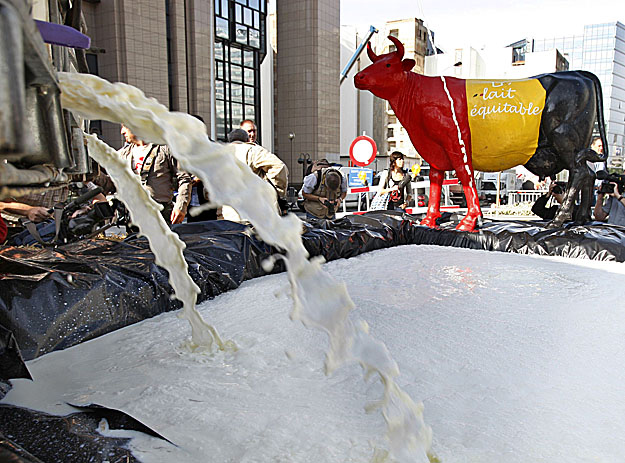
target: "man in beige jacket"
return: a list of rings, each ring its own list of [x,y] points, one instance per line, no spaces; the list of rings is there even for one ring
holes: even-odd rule
[[[277,211],[279,211],[278,202],[278,197],[285,197],[288,184],[288,169],[284,162],[274,154],[263,147],[255,143],[249,142],[249,136],[247,131],[242,129],[234,129],[228,136],[228,140],[235,148],[235,155],[239,161],[248,165],[254,173],[268,182],[275,188],[276,192],[274,203]],[[223,219],[238,221],[242,220],[239,215],[230,207],[224,206],[222,210]]]

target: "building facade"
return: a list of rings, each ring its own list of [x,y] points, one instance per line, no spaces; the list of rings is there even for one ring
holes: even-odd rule
[[[120,81],[139,87],[147,96],[155,98],[170,109],[200,116],[205,121],[211,138],[224,141],[228,132],[246,118],[254,119],[262,132],[263,118],[261,112],[261,64],[266,54],[266,18],[267,0],[165,0],[158,2],[151,0],[133,0],[101,1],[83,2],[83,11],[92,45],[87,56],[91,71],[111,81]],[[95,126],[106,142],[116,147],[121,144],[118,125],[96,121]]]
[[[340,50],[339,3],[334,0],[278,0],[276,6],[277,23],[276,98],[276,151],[287,164],[291,183],[301,184],[305,165],[297,160],[303,161],[306,154],[313,160],[321,158],[334,157],[339,155],[340,123],[340,98],[339,94]]]
[[[154,98],[171,109],[196,114],[202,117],[210,128],[214,119],[213,51],[214,35],[214,11],[212,2],[172,0],[157,2],[146,0],[125,1],[83,2],[83,11],[92,45],[87,55],[91,71],[111,81],[121,81],[140,88],[148,96]],[[105,122],[101,124],[102,139],[116,148],[121,144],[118,125]]]

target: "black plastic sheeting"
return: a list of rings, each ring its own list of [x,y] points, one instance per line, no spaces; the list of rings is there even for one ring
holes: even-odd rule
[[[21,462],[43,462],[47,463],[66,462],[78,463],[107,462],[129,463],[138,461],[127,447],[130,438],[107,437],[97,432],[105,418],[108,428],[146,432],[145,426],[121,412],[102,408],[87,412],[79,412],[65,416],[56,416],[18,407],[0,405],[0,457],[3,450],[7,459],[0,459],[0,461]]]
[[[146,239],[133,238],[123,241],[91,240],[50,249],[0,247],[0,399],[11,385],[6,381],[11,378],[31,378],[21,356],[19,346],[25,359],[32,359],[49,352],[68,347],[164,312],[180,308],[180,302],[171,298],[173,292],[167,281],[168,273],[156,265]],[[548,229],[545,222],[507,221],[486,221],[478,232],[458,232],[454,228],[458,220],[442,222],[437,230],[419,226],[417,217],[394,212],[378,211],[360,215],[347,216],[339,220],[304,223],[302,236],[305,247],[312,256],[323,255],[327,261],[351,257],[374,250],[407,244],[427,244],[519,253],[625,262],[625,228],[597,223],[581,226],[569,225],[556,229]],[[0,405],[0,461],[32,462],[73,461],[136,461],[126,447],[127,439],[106,438],[97,433],[97,425],[103,417],[113,423],[127,423],[121,429],[134,429],[154,435],[153,431],[119,411],[104,409],[95,405],[88,410],[64,417],[54,417],[22,408]],[[185,255],[191,276],[201,289],[200,302],[237,287],[245,280],[266,274],[260,264],[267,256],[280,251],[260,241],[249,227],[226,221],[214,221],[180,225],[173,228],[187,244]],[[284,264],[279,259],[272,272],[284,271]]]
[[[32,359],[49,352],[71,346],[167,311],[178,309],[181,303],[173,298],[167,272],[156,265],[145,237],[122,241],[90,240],[55,248],[9,247],[0,248],[0,325],[13,334],[25,359]],[[351,215],[335,221],[304,223],[303,243],[311,255],[322,255],[328,260],[351,257],[373,250],[406,244],[427,244],[519,253],[618,261],[625,262],[625,228],[597,223],[584,226],[569,225],[558,229],[547,229],[544,222],[508,221],[486,221],[479,232],[461,232],[454,229],[455,221],[443,223],[438,230],[419,226],[416,217],[395,212],[378,211],[360,215]],[[200,302],[237,287],[245,280],[266,274],[261,265],[262,261],[277,250],[259,240],[249,227],[225,220],[180,225],[174,228],[187,245],[185,255],[191,276],[201,289]],[[279,259],[273,272],[284,271],[284,265]],[[5,365],[0,344],[0,361]]]
[[[0,324],[12,331],[25,358],[32,359],[51,351],[65,348],[181,306],[180,302],[171,298],[173,292],[168,282],[168,273],[154,263],[154,258],[144,237],[124,241],[90,240],[54,248],[5,248],[0,250]],[[215,221],[181,226],[176,229],[187,244],[185,255],[191,276],[201,289],[200,302],[237,287],[245,280],[263,274],[260,262],[274,250],[254,237],[249,229],[239,224],[223,221]]]

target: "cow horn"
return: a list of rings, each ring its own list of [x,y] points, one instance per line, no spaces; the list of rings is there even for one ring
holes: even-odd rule
[[[387,36],[395,45],[397,49],[396,52],[400,60],[403,58],[405,49],[404,48],[403,44],[395,37],[391,35]]]
[[[377,61],[379,58],[374,52],[371,46],[371,44],[369,41],[367,44],[367,53],[369,58],[373,63]]]

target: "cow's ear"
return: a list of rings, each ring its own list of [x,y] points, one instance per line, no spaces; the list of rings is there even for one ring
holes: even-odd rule
[[[404,71],[409,71],[416,65],[415,60],[411,59],[406,59],[402,60],[402,67]]]

